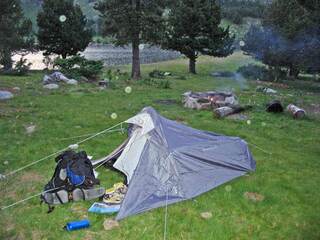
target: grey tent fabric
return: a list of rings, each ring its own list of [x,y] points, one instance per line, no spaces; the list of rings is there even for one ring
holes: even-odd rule
[[[147,113],[151,118],[155,127],[148,132],[148,136],[139,160],[131,179],[127,192],[116,219],[119,220],[129,216],[163,206],[167,203],[170,204],[189,199],[208,191],[226,182],[255,170],[255,162],[251,154],[245,141],[237,137],[231,137],[219,135],[214,133],[195,129],[165,118],[161,116],[151,107],[143,108],[142,113]]]

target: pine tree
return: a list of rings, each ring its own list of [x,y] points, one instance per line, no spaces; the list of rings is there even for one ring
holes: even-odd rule
[[[38,38],[40,50],[45,50],[44,55],[56,54],[61,55],[64,59],[68,56],[75,55],[80,51],[83,51],[88,45],[91,40],[91,32],[86,27],[87,20],[82,11],[79,5],[74,5],[72,0],[43,0],[42,10],[38,14],[37,18],[38,30]]]
[[[163,25],[162,16],[165,4],[165,1],[161,0],[105,0],[96,4],[95,9],[99,11],[104,21],[104,34],[113,37],[116,45],[121,46],[131,44],[132,48],[132,79],[138,79],[141,77],[140,68],[140,56],[139,45],[143,43],[157,43],[159,39],[159,34],[161,31]]]
[[[233,46],[234,36],[230,36],[229,28],[224,29],[219,26],[221,19],[219,6],[216,4],[215,0],[177,0],[171,8],[168,15],[167,23],[167,27],[162,45],[164,48],[178,51],[185,55],[189,60],[189,72],[196,74],[196,63],[197,57],[201,54],[217,57],[224,57],[230,55],[234,50]]]
[[[5,71],[12,69],[12,65],[13,63],[12,59],[12,55],[18,52],[30,50],[33,47],[34,39],[32,31],[32,24],[30,20],[25,19],[21,8],[19,0],[1,0],[0,3],[0,63],[3,67]]]

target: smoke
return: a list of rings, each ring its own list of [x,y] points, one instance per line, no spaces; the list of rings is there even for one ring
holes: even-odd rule
[[[219,78],[219,82],[223,81],[223,86],[221,86],[219,90],[218,88],[217,90],[226,91],[231,91],[235,89],[235,88],[239,88],[242,90],[248,89],[248,84],[246,78],[244,78],[242,74],[237,72],[221,71],[219,72],[213,72],[212,71],[211,76],[215,78]]]
[[[248,86],[246,78],[243,77],[241,73],[234,73],[234,79],[238,84],[241,90],[248,89]]]

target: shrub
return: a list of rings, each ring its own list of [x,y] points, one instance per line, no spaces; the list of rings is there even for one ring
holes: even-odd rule
[[[27,59],[26,59],[22,57],[21,57],[19,61],[17,61],[14,68],[14,72],[16,72],[16,75],[25,75],[29,72],[30,68],[30,65],[31,67],[32,63],[27,63]]]
[[[171,84],[169,80],[157,80],[150,78],[146,78],[148,79],[144,79],[140,81],[143,84],[150,86],[152,86],[163,89],[169,89],[171,88]]]
[[[167,76],[171,76],[171,73],[170,72],[166,72],[158,70],[154,69],[156,70],[154,70],[151,72],[149,74],[150,77],[155,78],[163,79],[167,77]]]
[[[1,72],[2,74],[9,75],[21,76],[25,75],[29,72],[31,64],[32,63],[27,63],[27,59],[21,57],[19,61],[17,61],[14,68],[7,70],[2,69]]]
[[[122,70],[118,69],[114,71],[113,72],[110,68],[105,74],[104,72],[104,78],[106,78],[111,81],[118,80],[126,80],[130,79],[130,77],[128,73],[126,72],[122,72],[120,71]]]
[[[63,73],[70,77],[74,78],[78,78],[82,76],[83,76],[90,79],[97,79],[98,77],[102,72],[103,66],[103,62],[101,61],[88,60],[81,56],[77,55],[66,59],[58,58],[54,61],[54,66],[57,67]]]
[[[277,80],[281,78],[285,78],[286,76],[286,72],[281,70],[280,68],[272,68],[268,69],[264,66],[255,65],[253,64],[248,64],[250,65],[243,66],[238,69],[237,72],[242,74],[245,78],[257,80],[268,81],[273,81]]]

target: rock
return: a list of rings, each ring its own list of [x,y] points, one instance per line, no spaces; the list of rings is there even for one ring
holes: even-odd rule
[[[3,180],[7,177],[5,175],[0,174],[0,180]]]
[[[277,92],[276,90],[262,86],[258,86],[256,89],[257,92],[262,92],[268,94],[276,94]]]
[[[243,114],[231,114],[233,115],[228,115],[227,118],[233,120],[241,121],[245,121],[248,120],[248,116]]]
[[[43,83],[44,85],[49,84],[53,81],[52,80],[48,75],[44,75],[43,79]]]
[[[244,195],[245,198],[254,202],[258,202],[263,201],[265,197],[262,195],[257,193],[251,192],[245,192]]]
[[[67,83],[70,79],[65,76],[65,75],[60,72],[55,72],[51,74],[50,77],[50,78],[56,80],[54,81],[58,82],[62,81]]]
[[[0,100],[7,100],[13,98],[14,96],[11,92],[7,91],[1,91],[0,89]]]
[[[29,126],[25,126],[26,133],[29,135],[31,135],[36,129],[36,125],[27,125]]]
[[[233,113],[234,109],[233,111],[233,108],[225,106],[225,107],[216,108],[214,111],[215,115],[220,118],[222,118],[229,115]]]
[[[78,81],[74,79],[71,79],[69,80],[65,83],[72,85],[77,85],[78,83]]]
[[[54,83],[50,83],[52,84],[47,84],[43,86],[43,88],[52,90],[60,88],[59,87],[59,85]]]
[[[50,76],[46,75],[43,78],[43,83],[44,85],[51,84],[56,84],[60,82],[63,82],[68,83],[68,81],[73,80],[68,78],[65,75],[60,72],[55,72],[49,75]]]
[[[72,150],[75,150],[79,148],[79,145],[77,144],[72,144],[71,146],[70,144],[68,148]]]
[[[4,161],[4,165],[8,165],[10,163],[8,161]]]
[[[20,87],[14,87],[13,89],[14,91],[19,92],[21,90]]]
[[[203,212],[199,215],[204,219],[208,219],[212,218],[212,213],[210,212]]]
[[[119,223],[118,222],[118,221],[111,219],[106,219],[103,224],[105,230],[112,230],[112,229],[120,227]]]
[[[270,94],[276,94],[277,92],[277,91],[270,88],[267,88],[265,91],[265,93]]]

